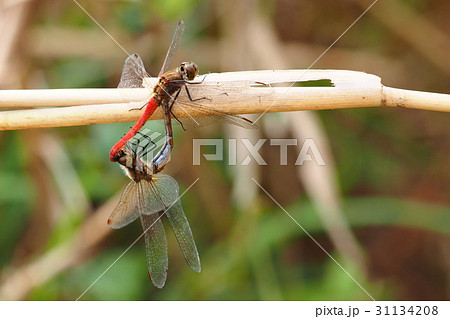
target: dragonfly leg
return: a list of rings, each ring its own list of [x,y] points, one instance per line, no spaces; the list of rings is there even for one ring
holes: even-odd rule
[[[186,131],[186,130],[183,124],[175,115],[172,111],[171,109],[170,112],[170,113],[174,119],[178,122],[184,131]]]
[[[175,103],[181,91],[182,90],[178,90],[178,92],[177,92],[172,100],[170,105],[169,106],[169,111],[172,116],[181,126],[184,131],[186,131],[186,130],[183,124],[175,115],[172,110],[173,106]]]
[[[134,108],[133,108],[128,111],[141,110],[147,105],[147,101],[146,103],[141,106],[142,107]]]
[[[172,107],[181,90],[179,90],[176,95],[171,105],[170,106],[170,112],[174,119],[178,121],[184,131],[186,131],[186,130],[182,122],[176,117],[172,111]],[[210,98],[204,97],[193,99],[186,85],[184,85],[187,95],[190,101],[193,102],[201,100],[205,100],[212,101]],[[199,84],[197,83],[192,83],[188,82],[188,83],[193,84]],[[201,83],[200,81],[199,83]]]
[[[206,74],[205,74],[202,79],[203,80],[195,82],[189,81],[185,81],[185,83],[192,84],[202,84],[204,81],[207,75],[208,76],[209,74],[210,73]]]
[[[199,98],[195,99],[193,99],[191,95],[187,86],[188,85],[184,85],[184,87],[186,91],[188,97],[191,102],[193,102],[201,100],[205,100],[212,101],[210,98],[204,97]],[[189,83],[192,84],[198,84],[196,83]]]

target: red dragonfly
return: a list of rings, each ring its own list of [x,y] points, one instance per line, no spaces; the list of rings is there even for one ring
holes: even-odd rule
[[[143,145],[139,139],[134,145],[130,140],[124,148],[118,152],[118,160],[131,180],[124,189],[119,203],[109,218],[108,223],[111,227],[117,229],[125,226],[140,217],[144,232],[146,255],[148,270],[152,282],[157,288],[162,288],[166,281],[168,264],[167,241],[161,218],[165,214],[168,218],[185,259],[189,266],[196,272],[201,272],[200,260],[191,229],[180,202],[178,184],[172,177],[162,174],[153,175],[149,165],[145,162],[144,158],[149,149],[149,143],[148,139]]]
[[[156,86],[154,87],[152,96],[148,102],[144,112],[138,121],[112,148],[110,152],[110,160],[115,162],[119,158],[118,153],[133,136],[140,130],[163,100],[165,100],[178,89],[173,86],[168,85],[170,82],[177,81],[178,86],[182,86],[182,81],[193,80],[198,73],[198,67],[192,63],[187,67],[181,66],[176,71],[164,72],[171,61],[184,31],[184,23],[181,19],[178,23],[170,46],[159,74],[159,80]],[[143,87],[142,79],[148,76],[146,72],[141,58],[136,53],[129,56],[125,62],[120,82],[118,88],[136,88]]]
[[[166,134],[166,142],[160,155],[160,162],[167,161],[173,146],[171,119],[173,116],[172,109],[183,87],[185,88],[190,103],[182,105],[182,110],[189,116],[190,110],[201,114],[204,119],[200,122],[206,124],[211,124],[211,122],[224,122],[233,124],[247,128],[253,128],[257,127],[249,119],[210,108],[194,102],[207,99],[206,97],[202,97],[195,99],[192,98],[186,84],[196,84],[201,85],[202,82],[192,82],[198,73],[198,67],[195,63],[184,62],[174,71],[164,72],[170,63],[184,31],[184,22],[179,20],[176,30],[159,75],[159,80],[153,91],[152,96],[148,102],[145,111],[137,122],[112,148],[110,152],[110,161],[118,161],[119,157],[119,152],[125,145],[143,126],[154,112],[158,106],[162,106],[164,113],[164,118]],[[118,88],[140,88],[144,87],[145,80],[148,76],[141,58],[136,53],[129,56],[125,62],[120,82]],[[184,119],[182,125],[190,120]],[[182,123],[180,119],[176,118],[178,122]],[[198,125],[199,122],[191,119]]]

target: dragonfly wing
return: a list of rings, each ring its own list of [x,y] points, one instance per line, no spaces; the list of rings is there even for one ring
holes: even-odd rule
[[[148,270],[152,283],[158,288],[162,288],[166,282],[168,265],[167,240],[161,219],[158,213],[155,213],[146,215],[142,214],[140,216],[144,232],[145,246]]]
[[[154,175],[152,181],[143,180],[140,182],[146,185],[143,189],[144,195],[141,197],[145,199],[145,204],[146,208],[141,212],[144,214],[149,214],[161,211],[165,211],[173,203],[178,199],[178,185],[175,180],[171,177],[167,175],[162,174]]]
[[[199,255],[197,249],[189,223],[186,217],[179,199],[179,188],[177,182],[171,176],[160,174],[155,177],[155,188],[159,198],[161,198],[166,206],[166,214],[174,232],[177,240],[185,259],[188,264],[194,271],[199,272],[201,271],[201,267]]]
[[[141,180],[140,183],[145,186],[141,189],[142,194],[141,198],[144,200],[143,207],[144,207],[141,211],[141,213],[146,215],[151,214],[157,213],[165,210],[165,205],[161,200],[158,195],[154,190],[155,186],[153,181]]]
[[[140,211],[144,214],[150,214],[158,209],[166,214],[174,232],[185,259],[190,267],[197,272],[201,272],[200,260],[191,229],[183,210],[179,198],[179,190],[177,182],[170,176],[162,174],[154,175],[152,182],[142,181],[141,182],[149,183],[143,189],[146,193],[145,195],[140,197],[145,199],[145,208]]]
[[[188,101],[184,98],[181,102],[178,98],[173,105],[172,111],[175,115],[179,115],[176,118],[182,122],[183,126],[192,127],[205,126],[220,123],[231,124],[248,129],[254,129],[258,127],[250,120],[244,117],[209,107],[201,103],[201,101]],[[179,121],[176,120],[171,123],[176,123]]]
[[[187,118],[177,118],[182,124],[184,128],[197,128],[211,125],[220,123],[227,124],[231,124],[248,129],[256,129],[258,126],[248,119],[244,117],[237,115],[228,114],[224,112],[222,114],[218,112],[213,112],[209,110],[204,112],[205,114],[210,113],[220,114],[222,115],[206,116],[190,117],[189,111],[181,111],[186,114]],[[171,123],[179,124],[176,119]],[[199,113],[199,110],[196,110],[196,113]]]
[[[181,250],[185,259],[188,264],[194,271],[199,272],[201,271],[201,267],[199,255],[197,249],[191,229],[188,221],[184,213],[180,200],[178,200],[167,210],[166,214],[172,227]]]
[[[126,186],[121,196],[119,203],[110,216],[107,223],[113,228],[116,229],[124,227],[138,218],[140,214],[138,208],[138,186],[136,182],[130,181]]]
[[[178,45],[184,32],[185,27],[184,22],[180,20],[177,25],[172,41],[168,50],[159,75],[160,78],[166,71],[176,51]]]
[[[127,58],[124,64],[120,81],[118,88],[143,88],[143,79],[148,76],[141,58],[136,52]]]

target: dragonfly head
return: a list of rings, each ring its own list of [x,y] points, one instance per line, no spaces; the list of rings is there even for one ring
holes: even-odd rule
[[[134,160],[132,155],[127,154],[127,152],[123,150],[120,150],[116,156],[116,162],[118,162],[125,173],[130,179],[135,180],[137,176],[136,175],[136,169]]]
[[[117,154],[114,159],[117,162],[121,165],[126,167],[131,168],[133,167],[133,158],[122,149]]]
[[[126,175],[132,180],[139,181],[143,179],[150,180],[152,179],[152,174],[150,168],[146,164],[146,163],[141,160],[137,160],[136,156],[137,156],[136,152],[127,147],[119,151],[116,157],[116,161],[120,164]]]
[[[198,67],[195,63],[191,62],[183,62],[178,69],[179,72],[177,73],[182,74],[184,80],[191,81],[196,77],[199,71]]]

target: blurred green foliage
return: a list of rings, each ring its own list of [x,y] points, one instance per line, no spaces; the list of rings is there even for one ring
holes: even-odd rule
[[[172,263],[169,267],[169,277],[165,287],[161,290],[150,286],[147,276],[144,248],[142,240],[123,257],[114,263],[130,242],[137,238],[139,233],[135,224],[129,238],[124,240],[125,246],[108,249],[84,265],[59,276],[33,293],[31,300],[47,300],[55,288],[62,287],[57,298],[68,299],[76,299],[82,290],[90,286],[110,265],[114,264],[83,298],[89,300],[146,300],[151,290],[151,299],[160,300],[176,300],[180,299],[193,300],[252,300],[256,299],[277,300],[366,300],[367,296],[361,290],[331,259],[303,260],[299,263],[292,263],[286,255],[291,248],[303,237],[307,237],[291,219],[280,209],[270,209],[241,235],[242,244],[236,245],[230,239],[214,244],[199,246],[203,270],[200,274],[193,273],[180,257],[181,253],[172,239],[170,254]],[[378,226],[410,227],[450,235],[450,231],[447,226],[450,222],[450,209],[434,205],[388,198],[360,198],[347,200],[344,205],[345,216],[350,225],[355,228]],[[323,238],[324,229],[313,207],[307,203],[298,203],[286,209],[314,238]],[[363,275],[355,268],[350,268],[352,274],[367,291],[380,290],[375,283],[365,282]],[[377,298],[386,299],[392,296],[387,292]],[[173,255],[177,255],[175,265],[173,261]],[[333,256],[341,263],[338,256]]]

